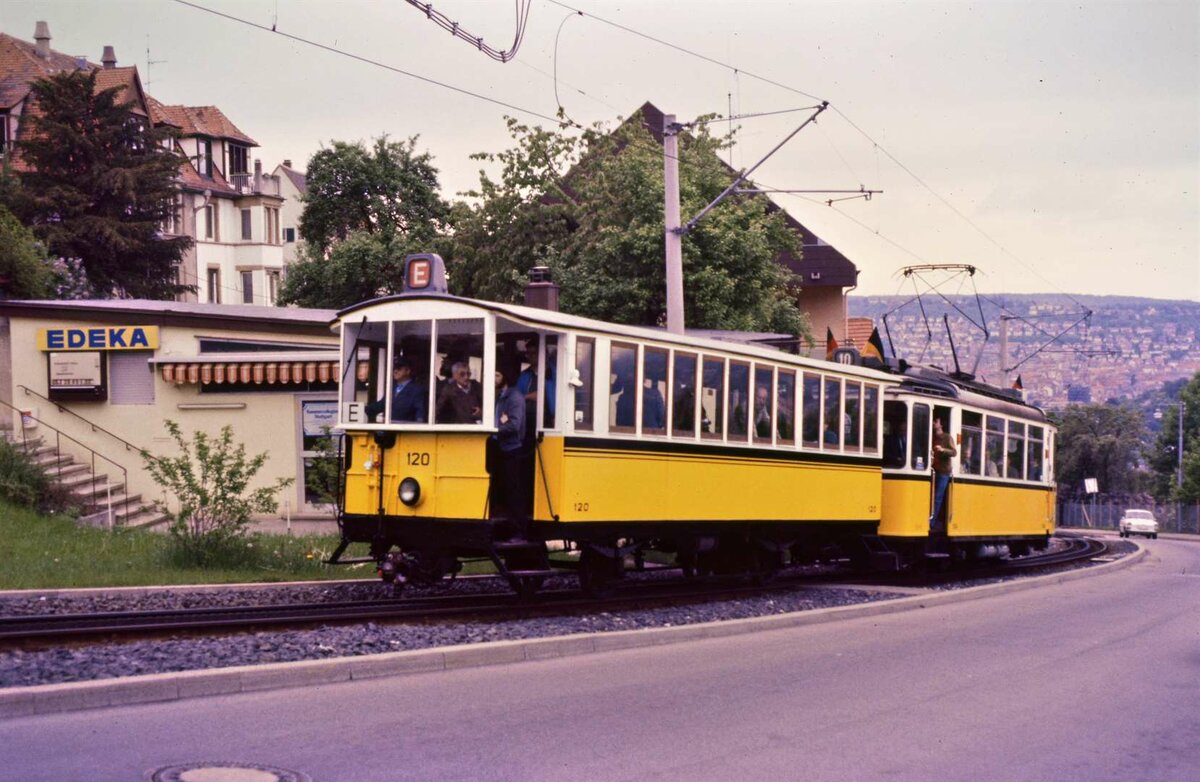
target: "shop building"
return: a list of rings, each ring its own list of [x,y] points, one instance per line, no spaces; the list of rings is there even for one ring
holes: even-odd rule
[[[305,475],[315,454],[316,441],[336,419],[338,341],[330,326],[335,311],[257,306],[126,300],[0,301],[0,319],[8,321],[7,338],[0,347],[0,419],[12,427],[12,437],[40,438],[85,464],[101,456],[101,468],[114,475],[128,474],[129,492],[147,504],[164,496],[142,467],[141,448],[158,455],[178,454],[163,421],[175,420],[189,438],[197,429],[216,437],[227,423],[249,454],[269,453],[255,485],[271,485],[279,478],[294,478],[294,485],[280,494],[280,516],[305,518],[331,515],[305,488]]]

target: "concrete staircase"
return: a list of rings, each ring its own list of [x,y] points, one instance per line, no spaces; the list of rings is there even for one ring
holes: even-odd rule
[[[112,476],[102,472],[93,473],[91,465],[77,462],[72,455],[59,453],[53,445],[48,445],[40,438],[21,439],[7,432],[3,435],[13,445],[27,454],[35,465],[39,466],[50,480],[65,488],[78,502],[81,508],[80,523],[98,527],[117,526],[128,528],[151,528],[165,525],[167,517],[144,500],[140,494],[126,495],[121,485],[122,475]]]

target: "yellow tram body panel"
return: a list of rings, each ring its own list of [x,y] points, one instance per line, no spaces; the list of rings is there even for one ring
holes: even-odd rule
[[[1053,487],[1042,485],[1007,485],[956,479],[950,483],[948,498],[950,518],[948,534],[953,537],[1037,536],[1053,533],[1055,525],[1055,493]],[[932,477],[906,476],[885,476],[883,482],[883,515],[879,530],[881,536],[908,537],[923,537],[928,535],[929,517],[931,511]]]
[[[582,447],[571,446],[561,437],[546,437],[540,446],[544,480],[540,470],[535,476],[536,518],[550,518],[545,487],[550,486],[550,502],[561,523],[664,521],[694,522],[739,520],[756,521],[878,521],[882,478],[875,465],[761,458],[742,448],[693,453],[655,448],[644,440],[631,444],[615,439]]]
[[[351,514],[374,515],[379,509],[379,458],[383,458],[383,506],[385,515],[402,517],[465,519],[484,519],[489,486],[485,455],[487,433],[399,432],[393,446],[382,451],[370,433],[348,433],[352,458],[345,475],[345,513]],[[399,483],[406,477],[416,478],[422,488],[422,500],[414,507],[405,506],[398,498]],[[364,465],[368,462],[373,466],[369,470]]]

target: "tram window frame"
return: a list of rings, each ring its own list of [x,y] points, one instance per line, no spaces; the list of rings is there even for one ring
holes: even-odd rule
[[[1015,421],[1008,421],[1008,430],[1005,449],[1005,477],[1014,480],[1025,480],[1025,433],[1026,429],[1024,423]],[[1014,469],[1014,456],[1016,460],[1016,469]]]
[[[697,435],[697,427],[700,396],[697,391],[700,387],[698,380],[700,371],[698,363],[700,354],[684,351],[672,351],[670,366],[669,396],[667,406],[670,437],[695,439]],[[691,397],[690,411],[680,404],[685,398],[680,396],[681,391],[687,388],[680,385],[679,376],[681,367],[690,366],[691,375],[690,399]],[[680,422],[686,422],[686,426],[682,426]]]
[[[538,431],[558,431],[561,427],[557,420],[558,378],[559,378],[560,344],[562,335],[554,333],[542,334],[539,356],[540,370],[538,375],[539,411],[540,418]]]
[[[985,477],[994,478],[1003,478],[1005,420],[997,416],[987,415],[985,418],[984,445],[983,459]]]
[[[802,394],[798,402],[798,407],[802,412],[801,431],[802,443],[805,448],[819,449],[821,445],[821,437],[822,431],[821,416],[823,408],[823,386],[821,374],[804,372],[802,379]]]
[[[358,323],[349,323],[343,328],[340,394],[341,412],[341,424],[371,424],[365,410],[366,404],[383,397],[386,392],[385,381],[388,373],[381,372],[380,368],[385,365],[389,347],[389,330],[387,322],[366,321]],[[348,381],[353,375],[353,383]]]
[[[1026,455],[1026,479],[1040,483],[1045,480],[1044,459],[1044,445],[1045,431],[1043,427],[1030,424],[1027,428]],[[1035,461],[1037,465],[1037,476],[1031,468]]]
[[[482,426],[486,407],[483,403],[484,361],[486,350],[486,332],[485,319],[481,317],[475,318],[462,317],[458,318],[440,318],[434,320],[434,364],[438,366],[437,382],[431,384],[433,401],[430,411],[437,426],[462,426],[473,427]],[[479,418],[473,422],[444,421],[440,419],[438,407],[443,389],[454,382],[450,372],[453,363],[464,358],[472,379],[479,383],[480,413]],[[467,352],[463,356],[464,346]],[[442,376],[443,369],[447,374]]]
[[[879,454],[879,430],[880,412],[879,408],[880,388],[877,384],[863,383],[863,427],[862,432],[863,452],[869,454]]]
[[[775,425],[776,445],[794,448],[796,444],[797,397],[796,390],[796,381],[797,371],[779,368],[776,374],[776,412]],[[791,403],[786,406],[784,402],[785,398]],[[787,393],[782,393],[786,385]],[[785,383],[785,379],[791,382]]]
[[[842,378],[837,377],[825,376],[822,384],[823,388],[821,414],[822,419],[821,440],[821,450],[840,451],[844,443],[844,394]],[[835,393],[837,398],[832,398]]]
[[[907,401],[894,399],[884,400],[883,418],[885,423],[884,444],[882,459],[882,467],[892,469],[905,469],[909,461],[909,405]]]
[[[726,376],[727,362],[724,356],[703,354],[701,362],[700,394],[700,426],[702,439],[715,440],[723,440],[725,425],[725,401],[727,380]],[[710,418],[704,406],[705,398],[709,389],[714,390],[713,409],[714,418]],[[719,385],[715,386],[709,385],[710,365],[716,369]]]
[[[638,390],[640,384],[638,379],[640,363],[639,359],[640,345],[634,343],[614,342],[610,343],[609,357],[608,430],[613,433],[636,434],[638,427],[640,402]],[[621,407],[627,398],[632,400],[633,404],[632,417],[627,424],[617,422],[621,420]],[[632,361],[628,364],[633,376],[629,376],[624,366],[619,373],[617,364],[619,352],[623,354],[627,352],[632,352]],[[625,397],[625,393],[633,396]]]
[[[912,403],[911,408],[911,418],[909,427],[910,437],[910,458],[909,462],[911,469],[918,471],[927,471],[933,465],[925,459],[931,455],[932,421],[932,410],[929,404],[921,403]],[[920,423],[917,418],[923,419]]]
[[[749,422],[752,440],[757,444],[772,445],[775,438],[774,424],[777,419],[776,400],[775,366],[755,363],[751,371],[752,393],[750,400],[750,418]],[[759,391],[763,388],[767,390],[765,418],[759,400]],[[766,436],[760,434],[760,424],[765,424]]]
[[[427,425],[431,423],[433,399],[430,369],[433,347],[436,342],[435,318],[390,321],[390,339],[385,417],[385,422],[391,425]],[[406,359],[411,365],[411,381],[424,388],[426,399],[425,420],[393,420],[392,409],[395,393],[393,372],[395,365],[400,358]],[[402,330],[409,333],[400,334]]]
[[[751,362],[732,359],[728,362],[727,388],[726,395],[727,402],[726,411],[727,442],[742,444],[750,442],[750,394],[752,374],[751,373]],[[745,381],[742,388],[735,388],[735,373],[739,375],[745,371]],[[735,391],[740,391],[742,395],[742,404],[738,405]],[[735,415],[741,406],[742,421],[738,421]],[[737,430],[736,426],[740,426],[741,431]]]
[[[596,340],[589,337],[577,337],[575,341],[574,370],[572,381],[578,380],[578,385],[573,382],[570,385],[573,391],[573,422],[575,431],[594,431],[594,423]],[[586,353],[586,365],[581,364],[581,352]],[[586,351],[581,351],[582,346],[586,346]]]
[[[668,423],[669,373],[670,355],[668,349],[650,346],[643,346],[641,353],[639,384],[641,389],[639,420],[641,425],[640,432],[644,435],[659,437],[665,437],[668,431],[667,427]],[[649,403],[654,401],[654,393],[657,391],[661,403],[662,417],[660,426],[648,426],[647,416],[650,412]],[[662,378],[649,377],[652,357],[662,362]]]
[[[843,384],[843,450],[861,453],[862,447],[862,421],[863,403],[862,386],[860,382],[845,380]],[[853,414],[851,402],[853,395],[854,399]]]
[[[964,409],[961,415],[961,430],[962,441],[960,451],[960,470],[961,474],[979,476],[983,474],[984,464],[983,454],[984,426],[983,413]]]

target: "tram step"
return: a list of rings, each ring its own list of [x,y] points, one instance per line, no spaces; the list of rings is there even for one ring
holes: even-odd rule
[[[553,569],[538,569],[534,570],[509,570],[507,575],[514,577],[541,577],[554,575],[558,572]]]

